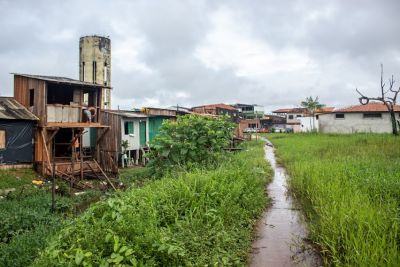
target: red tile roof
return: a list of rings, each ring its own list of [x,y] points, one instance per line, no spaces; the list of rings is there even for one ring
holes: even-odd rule
[[[283,109],[278,109],[274,111],[271,112],[275,113],[308,113],[307,109],[305,108],[281,108]],[[317,113],[329,113],[333,111],[334,109],[334,107],[324,107],[315,111]]]
[[[343,108],[336,109],[332,112],[339,113],[343,113],[362,112],[388,112],[386,105],[380,102],[370,102],[369,104],[365,105],[355,105]],[[400,112],[400,105],[396,105],[395,107],[395,111],[398,112]]]

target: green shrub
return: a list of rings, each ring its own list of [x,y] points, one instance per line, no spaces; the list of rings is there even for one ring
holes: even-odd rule
[[[267,204],[264,190],[267,177],[271,177],[271,170],[267,167],[261,142],[252,142],[243,152],[227,157],[226,161],[214,170],[199,169],[181,173],[176,177],[167,177],[148,184],[141,188],[132,189],[93,206],[54,237],[50,244],[35,263],[34,266],[106,266],[110,265],[129,266],[223,266],[245,265],[251,243],[252,231],[255,222]]]
[[[149,156],[150,162],[149,166],[157,174],[161,175],[172,170],[188,170],[201,166],[205,167],[215,164],[220,155],[229,144],[232,138],[235,125],[226,118],[212,118],[196,115],[179,116],[176,121],[166,120],[162,125],[159,133],[150,144],[151,152]]]

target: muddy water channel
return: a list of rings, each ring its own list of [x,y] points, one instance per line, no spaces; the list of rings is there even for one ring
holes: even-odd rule
[[[265,147],[266,157],[274,171],[274,176],[272,181],[268,186],[267,190],[269,196],[272,200],[272,204],[264,214],[258,224],[256,229],[257,237],[253,244],[253,250],[250,262],[250,266],[257,267],[264,266],[268,267],[295,266],[318,266],[322,265],[319,257],[304,240],[307,235],[307,230],[301,220],[301,214],[290,196],[287,192],[287,176],[284,168],[277,166],[274,150],[269,141]]]

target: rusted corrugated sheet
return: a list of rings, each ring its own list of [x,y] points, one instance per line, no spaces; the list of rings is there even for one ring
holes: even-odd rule
[[[38,118],[13,98],[9,97],[0,97],[0,119],[17,120],[38,120]]]

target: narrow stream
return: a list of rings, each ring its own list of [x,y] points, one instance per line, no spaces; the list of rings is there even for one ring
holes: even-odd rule
[[[275,156],[274,149],[268,141],[265,150],[265,156],[274,171],[274,176],[272,181],[267,187],[268,195],[272,200],[272,206],[268,208],[259,222],[256,229],[257,233],[257,238],[253,244],[253,250],[250,262],[250,266],[257,267],[306,266],[318,266],[322,265],[319,255],[313,251],[311,246],[306,244],[303,240],[307,235],[307,231],[300,218],[300,210],[295,207],[295,203],[287,192],[287,176],[284,168],[277,166]]]

